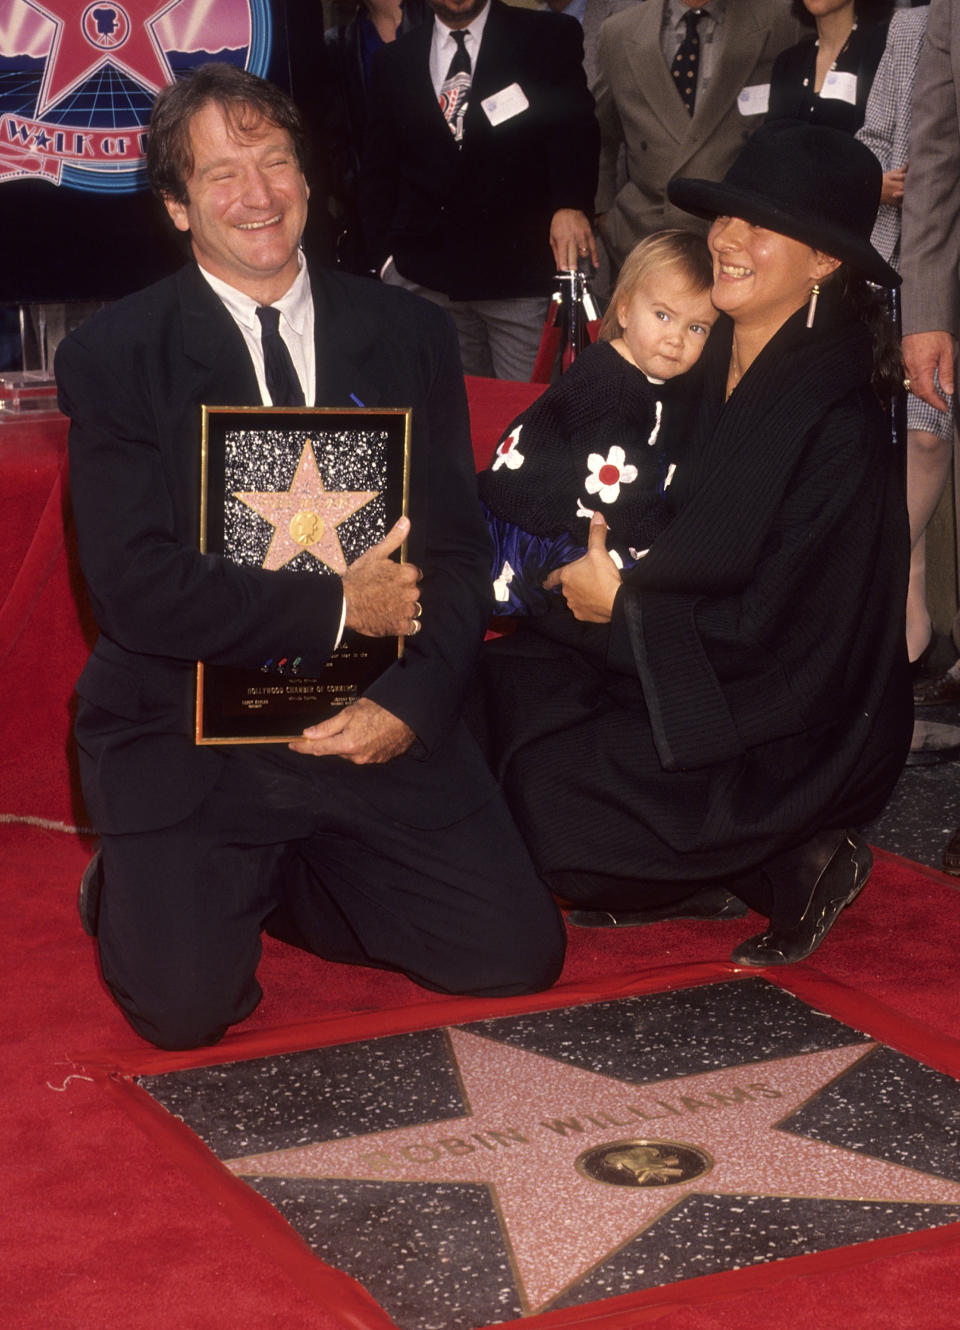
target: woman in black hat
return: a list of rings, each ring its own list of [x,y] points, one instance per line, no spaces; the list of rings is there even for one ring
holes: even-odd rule
[[[759,965],[791,963],[811,953],[867,879],[872,856],[854,829],[879,813],[897,778],[910,742],[913,709],[898,606],[905,595],[908,547],[900,458],[894,454],[881,400],[901,374],[885,313],[871,305],[864,277],[888,287],[899,280],[868,243],[882,176],[873,154],[843,132],[781,119],[760,127],[722,182],[678,179],[669,188],[674,204],[713,220],[714,299],[723,313],[692,377],[699,400],[691,436],[675,454],[677,469],[670,493],[677,515],[636,567],[622,576],[605,553],[603,518],[594,518],[588,555],[553,575],[566,603],[488,648],[484,661],[492,755],[539,869],[556,894],[578,907],[572,922],[637,923],[668,917],[730,917],[748,903],[769,917],[769,928],[736,948],[734,960]]]

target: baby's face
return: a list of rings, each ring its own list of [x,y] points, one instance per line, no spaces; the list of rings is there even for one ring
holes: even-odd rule
[[[649,377],[662,380],[670,379],[689,370],[699,357],[718,314],[711,302],[709,287],[699,291],[691,289],[689,279],[673,265],[650,275],[636,287],[630,297],[617,306],[617,317],[623,330],[621,336],[634,362]]]

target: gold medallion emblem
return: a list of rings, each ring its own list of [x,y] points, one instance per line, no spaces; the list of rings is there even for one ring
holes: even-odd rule
[[[688,1182],[705,1174],[713,1167],[714,1161],[706,1152],[693,1146],[662,1140],[622,1140],[601,1145],[584,1152],[576,1159],[575,1166],[581,1175],[608,1185],[632,1187],[663,1187]]]
[[[308,510],[299,510],[289,522],[289,533],[292,539],[306,548],[319,542],[323,537],[325,526],[323,519],[318,513]]]

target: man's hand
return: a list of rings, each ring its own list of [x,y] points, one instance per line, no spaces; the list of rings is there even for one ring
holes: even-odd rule
[[[553,214],[550,230],[550,243],[558,269],[577,270],[579,259],[589,256],[594,267],[598,266],[599,258],[590,222],[584,213],[575,209],[559,209]]]
[[[587,553],[578,560],[550,573],[543,583],[544,589],[551,590],[559,586],[569,608],[577,620],[598,623],[610,623],[614,601],[621,582],[620,573],[606,549],[607,524],[599,512],[592,516],[589,531]]]
[[[409,531],[410,524],[407,518],[401,517],[381,541],[369,549],[350,566],[341,578],[346,611],[345,626],[367,636],[378,637],[415,633],[419,631],[421,610],[418,598],[418,583],[422,575],[416,565],[395,563],[389,556],[401,546]]]
[[[915,396],[942,410],[947,409],[947,404],[938,391],[934,379],[934,372],[938,371],[940,384],[945,393],[952,394],[954,390],[954,367],[955,343],[953,338],[947,331],[939,330],[905,335],[902,340],[902,351],[910,384],[910,389]]]
[[[395,715],[366,698],[361,698],[324,721],[305,730],[302,739],[291,742],[289,748],[303,754],[317,756],[336,755],[357,765],[386,763],[404,753],[415,739],[414,731]]]
[[[882,179],[882,186],[880,203],[901,207],[903,200],[906,171],[906,165],[903,169],[884,172]]]

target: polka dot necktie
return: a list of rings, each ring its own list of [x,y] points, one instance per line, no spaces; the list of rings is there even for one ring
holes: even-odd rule
[[[676,54],[671,67],[671,72],[684,106],[689,115],[693,115],[695,108],[697,79],[700,49],[700,40],[697,28],[698,21],[701,16],[701,10],[693,10],[684,15],[686,34]]]

